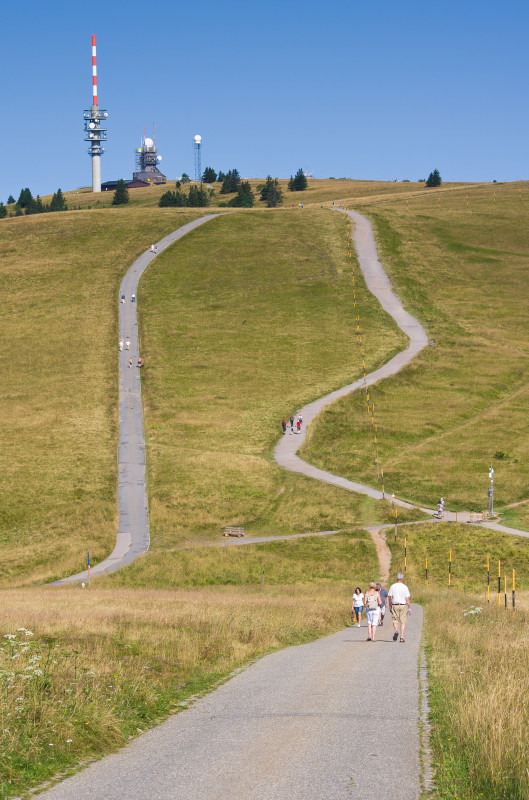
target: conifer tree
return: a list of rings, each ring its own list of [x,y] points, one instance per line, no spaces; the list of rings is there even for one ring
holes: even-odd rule
[[[183,184],[191,182],[191,180],[190,176],[186,173],[182,173],[181,179],[181,183]]]
[[[288,185],[288,189],[291,191],[302,191],[306,189],[308,185],[307,179],[301,167],[297,172],[295,176],[290,178]]]
[[[206,167],[202,176],[202,181],[205,183],[214,183],[217,178],[217,174],[214,169],[210,167]]]
[[[276,207],[280,205],[282,200],[282,192],[277,179],[274,179],[269,175],[264,186],[261,191],[260,198],[261,200],[266,202],[267,207]]]
[[[224,179],[220,192],[222,194],[232,193],[237,192],[240,184],[240,177],[239,173],[237,169],[232,169],[234,170],[229,170]]]
[[[236,196],[229,201],[228,205],[234,207],[241,207],[248,208],[253,207],[255,201],[254,194],[248,181],[243,181],[240,185]]]
[[[126,185],[124,180],[120,179],[117,184],[116,188],[112,202],[112,205],[116,205],[125,204],[129,202],[129,193]]]
[[[30,189],[26,187],[21,190],[17,203],[20,208],[25,208],[33,199],[32,193],[31,193]]]
[[[60,211],[64,211],[68,210],[66,202],[63,194],[60,188],[59,188],[52,198],[49,208],[51,212]]]
[[[7,210],[2,201],[0,201],[0,219],[2,219],[6,217],[7,215]]]
[[[15,198],[10,194],[7,200],[7,204],[10,204],[15,203]]]
[[[433,188],[441,186],[442,180],[441,182],[441,177],[438,169],[434,169],[434,171],[430,173],[426,181],[426,186],[429,188]]]

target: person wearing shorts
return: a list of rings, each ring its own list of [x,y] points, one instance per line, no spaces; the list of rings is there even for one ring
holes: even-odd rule
[[[361,620],[361,616],[364,606],[364,595],[361,590],[360,587],[356,587],[353,597],[352,616],[353,623],[356,617],[357,627],[360,627]]]
[[[375,641],[377,627],[379,623],[381,598],[374,581],[369,584],[369,588],[364,597],[366,606],[366,613],[368,625],[368,641]]]
[[[402,572],[397,572],[397,582],[390,587],[388,594],[390,608],[394,630],[393,641],[397,640],[399,636],[399,624],[400,626],[400,642],[405,642],[404,633],[408,615],[411,615],[410,593],[408,587],[403,583],[404,575]]]

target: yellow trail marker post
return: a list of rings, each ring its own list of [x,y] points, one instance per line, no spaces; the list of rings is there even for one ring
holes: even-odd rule
[[[490,593],[489,595],[490,589],[490,572],[489,557],[487,554],[487,601],[489,604],[490,600]]]
[[[425,560],[425,577],[426,585],[428,588],[428,560],[426,555]]]
[[[512,606],[514,612],[515,610],[515,571],[513,568],[512,573]]]
[[[452,556],[452,552],[450,549],[449,562],[448,581],[448,585],[450,588],[451,584],[451,576]]]
[[[407,570],[407,540],[405,536],[404,545],[404,572],[408,571]]]
[[[505,609],[507,609],[507,578],[505,573],[504,578],[504,601]]]
[[[384,473],[382,468],[381,472],[382,486],[382,491],[383,499],[385,499],[384,480]]]
[[[498,608],[500,605],[501,585],[501,562],[499,559],[498,564]]]

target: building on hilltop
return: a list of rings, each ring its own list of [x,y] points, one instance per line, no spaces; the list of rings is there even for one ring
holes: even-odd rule
[[[144,136],[140,147],[135,151],[136,161],[136,170],[133,174],[133,180],[145,182],[147,185],[160,184],[165,184],[167,180],[166,176],[162,174],[158,167],[159,162],[162,160],[162,156],[158,154],[154,139]]]
[[[145,181],[137,180],[124,180],[127,189],[134,188],[142,188],[151,185]],[[118,180],[111,180],[105,182],[101,184],[101,191],[113,191],[117,188]]]

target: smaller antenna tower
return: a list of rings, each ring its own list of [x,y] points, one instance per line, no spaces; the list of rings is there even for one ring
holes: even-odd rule
[[[200,182],[202,174],[201,167],[201,155],[202,137],[199,135],[194,135],[194,154],[195,176],[195,181]]]
[[[101,192],[101,154],[105,151],[100,142],[106,141],[106,129],[101,128],[101,123],[108,118],[107,110],[100,109],[98,105],[96,53],[96,36],[92,34],[92,72],[93,94],[93,103],[90,110],[84,110],[84,121],[85,141],[89,142],[88,154],[92,157],[92,192]]]

